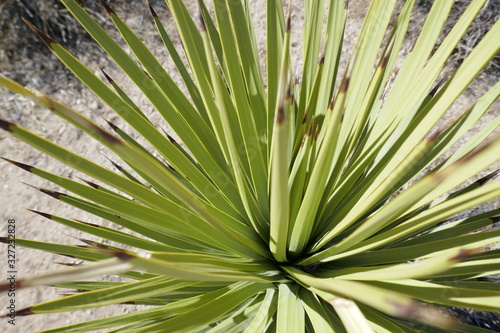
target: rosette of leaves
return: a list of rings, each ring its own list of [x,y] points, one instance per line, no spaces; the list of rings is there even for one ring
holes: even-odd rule
[[[154,105],[186,146],[161,132],[111,77],[108,85],[54,40],[33,27],[54,54],[82,81],[155,149],[150,151],[114,123],[112,134],[67,106],[0,76],[0,84],[47,108],[85,132],[123,160],[120,172],[112,171],[15,124],[2,120],[2,129],[95,180],[91,182],[77,182],[16,161],[8,161],[65,189],[65,193],[39,189],[59,200],[134,231],[141,236],[44,212],[36,213],[70,227],[125,246],[120,248],[89,241],[87,246],[69,246],[19,239],[16,244],[85,260],[84,264],[18,281],[18,288],[47,284],[80,291],[75,294],[18,311],[20,315],[79,310],[119,303],[155,305],[145,310],[76,324],[47,332],[80,332],[120,327],[113,332],[416,332],[425,324],[425,332],[484,332],[488,330],[470,327],[442,314],[440,307],[454,306],[489,311],[500,311],[499,285],[480,278],[500,272],[500,250],[486,250],[485,245],[500,241],[500,230],[476,232],[497,222],[499,209],[444,223],[450,217],[500,196],[500,182],[491,174],[467,186],[457,187],[500,159],[500,137],[485,141],[500,123],[498,116],[457,150],[436,161],[470,129],[500,95],[500,82],[493,86],[468,109],[436,131],[435,124],[500,49],[500,22],[496,23],[452,75],[436,83],[444,64],[486,0],[474,0],[439,46],[434,47],[454,1],[435,1],[413,49],[405,55],[401,66],[394,66],[404,41],[414,1],[408,0],[392,21],[396,0],[372,0],[346,69],[340,66],[348,5],[347,1],[304,1],[302,73],[295,78],[290,53],[291,15],[281,1],[266,0],[266,64],[261,64],[248,0],[215,0],[212,8],[199,1],[199,16],[192,18],[180,0],[166,0],[181,37],[183,55],[177,50],[158,16],[150,6],[152,17],[185,85],[186,95],[150,51],[105,2],[104,7],[131,51],[127,53],[73,0],[61,1]],[[95,282],[81,280],[102,273],[132,278],[133,282]]]

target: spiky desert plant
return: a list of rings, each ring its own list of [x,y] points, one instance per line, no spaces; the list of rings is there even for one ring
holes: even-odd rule
[[[19,162],[8,161],[73,193],[69,194],[39,189],[59,200],[134,231],[144,237],[43,212],[35,212],[61,224],[125,245],[123,249],[89,241],[87,246],[70,246],[18,239],[16,244],[82,259],[86,264],[18,281],[17,288],[48,284],[85,291],[18,311],[18,315],[70,311],[127,302],[157,306],[137,312],[76,324],[48,332],[80,332],[122,326],[115,332],[417,332],[426,323],[425,332],[486,332],[460,323],[438,311],[440,306],[466,307],[487,311],[500,310],[499,285],[477,279],[500,272],[500,250],[486,251],[484,246],[500,240],[500,230],[475,232],[497,221],[498,209],[442,224],[456,214],[500,196],[500,184],[492,174],[458,190],[453,190],[500,158],[500,137],[482,143],[500,122],[499,116],[466,143],[438,163],[438,159],[474,125],[500,94],[498,82],[468,109],[439,129],[433,129],[444,113],[499,50],[500,22],[496,23],[458,69],[451,76],[436,84],[445,62],[486,0],[474,0],[441,44],[433,49],[452,5],[452,0],[435,1],[416,43],[397,70],[395,64],[404,41],[414,1],[408,0],[391,26],[396,0],[372,0],[346,69],[341,69],[340,62],[348,5],[347,1],[306,1],[301,77],[293,77],[290,50],[291,17],[279,0],[267,0],[265,76],[262,69],[248,0],[214,0],[213,12],[200,0],[198,17],[193,19],[180,0],[166,0],[181,37],[186,62],[175,48],[160,19],[150,7],[155,24],[186,86],[186,96],[147,48],[103,0],[103,5],[134,56],[130,56],[73,0],[61,1],[154,105],[186,146],[182,146],[155,126],[118,84],[106,76],[111,88],[54,40],[33,27],[54,54],[155,149],[150,151],[113,123],[113,135],[63,104],[1,76],[0,84],[51,110],[111,150],[127,164],[118,174],[4,119],[0,126],[11,134],[96,180],[83,184]],[[105,272],[131,278],[134,282],[109,282],[73,281]]]

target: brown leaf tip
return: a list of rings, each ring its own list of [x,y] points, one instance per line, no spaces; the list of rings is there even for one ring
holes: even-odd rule
[[[99,0],[104,7],[108,14],[108,15],[113,14],[117,15],[116,14],[107,3],[103,0]]]
[[[288,100],[293,98],[293,94],[292,89],[290,85],[288,85],[285,95],[285,100]]]
[[[123,168],[115,162],[111,160],[110,161],[116,169],[120,171],[124,169]]]
[[[316,125],[314,136],[313,139],[315,141],[317,141],[317,139],[319,131],[319,124]]]
[[[13,132],[11,127],[13,127],[17,126],[17,125],[7,121],[0,118],[0,128],[2,128],[4,130],[9,132]]]
[[[346,77],[343,81],[339,91],[341,92],[339,93],[345,93],[347,90],[349,86],[350,81],[350,77]]]
[[[107,250],[111,248],[107,246],[107,245],[90,240],[82,238],[79,238],[79,240],[88,245],[97,248],[101,249],[105,249]],[[85,247],[87,246],[82,246],[78,245],[81,247]]]
[[[349,0],[345,0],[344,3],[344,9],[346,9],[346,11],[349,7]]]
[[[88,185],[96,189],[99,189],[100,187],[99,185],[90,181],[80,178],[80,179]]]
[[[15,316],[24,316],[36,314],[31,311],[32,306],[27,308],[16,311],[13,313],[11,313],[0,316],[0,318],[6,318],[12,315]]]
[[[77,222],[90,226],[98,228],[102,227],[101,226],[97,224],[92,223],[79,220],[74,220]]]
[[[328,110],[332,111],[334,107],[335,102],[335,98],[334,95],[330,101],[328,108]]]
[[[70,263],[58,262],[54,262],[54,264],[65,266],[72,267],[77,266],[82,264],[79,263]]]
[[[444,83],[444,79],[441,79],[429,93],[430,96],[434,97],[438,92],[440,90]]]
[[[157,18],[158,16],[154,9],[149,1],[148,0],[148,5],[152,16],[153,18]]]
[[[173,137],[168,134],[166,134],[168,139],[171,143],[176,143],[176,141]]]
[[[13,160],[8,159],[3,157],[0,157],[1,158],[6,161],[26,171],[31,172],[34,167],[23,163],[17,162]]]
[[[306,108],[302,121],[302,124],[305,124],[306,123],[308,118],[309,110],[310,109]]]
[[[325,59],[325,55],[323,54],[320,58],[318,64],[320,66],[324,65]]]
[[[307,136],[311,136],[312,134],[314,124],[315,120],[314,116],[313,116],[309,125],[307,132]]]
[[[200,9],[199,14],[200,28],[201,32],[206,32],[207,30],[206,24],[202,13]]]
[[[106,79],[111,85],[114,81],[104,70],[102,67],[98,66],[101,71]]]
[[[388,56],[384,56],[379,66],[380,68],[384,69],[387,65],[388,60]]]
[[[289,33],[291,31],[291,27],[292,9],[292,5],[291,1],[289,1],[288,6],[288,15],[286,23],[286,33]]]
[[[51,196],[56,199],[60,199],[60,197],[66,195],[63,193],[46,189],[40,188],[39,189],[41,192]]]
[[[28,27],[38,35],[46,45],[49,49],[53,50],[52,46],[50,45],[54,44],[58,44],[57,42],[47,35],[41,31],[28,21],[26,19],[22,18],[24,22],[28,25]]]
[[[500,169],[497,170],[480,179],[476,181],[480,186],[481,186],[493,179],[495,179],[499,174],[500,176]]]
[[[118,126],[111,122],[111,121],[104,119],[107,123],[115,132],[119,129]]]
[[[48,219],[52,219],[53,215],[46,213],[30,209],[27,209],[30,211],[37,214],[42,216]]]

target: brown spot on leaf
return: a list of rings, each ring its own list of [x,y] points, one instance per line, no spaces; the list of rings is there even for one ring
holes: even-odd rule
[[[458,254],[454,257],[449,260],[452,261],[460,262],[466,259],[466,258],[479,252],[479,250],[477,249],[468,249],[470,250],[465,249],[461,249]]]
[[[278,125],[281,125],[285,120],[285,113],[283,105],[280,105],[278,109],[277,116],[276,120]]]
[[[135,256],[131,254],[124,251],[112,251],[111,254],[116,257],[123,261],[127,261],[131,259],[135,258]]]

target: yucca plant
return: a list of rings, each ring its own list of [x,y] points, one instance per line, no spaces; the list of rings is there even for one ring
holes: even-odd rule
[[[278,0],[266,0],[266,64],[261,63],[248,0],[215,0],[212,7],[198,0],[199,15],[193,18],[180,0],[166,0],[184,46],[179,53],[151,5],[151,14],[185,87],[179,87],[150,51],[103,0],[103,5],[133,54],[127,52],[73,0],[61,0],[71,13],[147,97],[183,142],[178,142],[155,126],[120,86],[107,75],[108,85],[49,36],[32,27],[58,58],[103,101],[136,131],[128,134],[117,124],[109,122],[114,135],[65,105],[0,75],[0,84],[59,115],[102,144],[123,161],[116,173],[13,123],[0,120],[4,130],[93,179],[82,183],[16,161],[6,160],[74,194],[39,189],[61,201],[129,229],[135,234],[35,210],[41,216],[107,240],[124,244],[121,248],[90,241],[84,246],[72,246],[17,239],[16,244],[85,260],[85,264],[17,281],[17,288],[48,284],[80,292],[18,311],[17,316],[79,310],[119,303],[155,305],[145,310],[76,324],[45,332],[82,332],[114,328],[113,332],[485,332],[489,331],[460,323],[442,309],[449,306],[491,311],[500,311],[499,285],[479,278],[500,273],[500,250],[487,250],[486,245],[500,241],[500,230],[480,231],[498,221],[499,209],[451,220],[456,214],[500,196],[500,182],[495,181],[495,172],[468,185],[456,188],[500,159],[500,136],[484,142],[500,123],[498,116],[458,149],[450,152],[450,147],[466,134],[500,95],[500,81],[460,115],[436,129],[436,123],[500,49],[500,22],[496,23],[453,74],[436,83],[445,63],[486,0],[474,0],[439,46],[434,47],[452,6],[452,0],[435,1],[414,46],[397,67],[415,0],[408,0],[392,22],[396,0],[372,0],[346,68],[340,62],[348,5],[347,1],[306,0],[303,33],[302,72],[297,76],[290,54],[291,7]],[[97,274],[118,274],[134,282],[82,281]],[[140,145],[137,134],[150,145]]]

